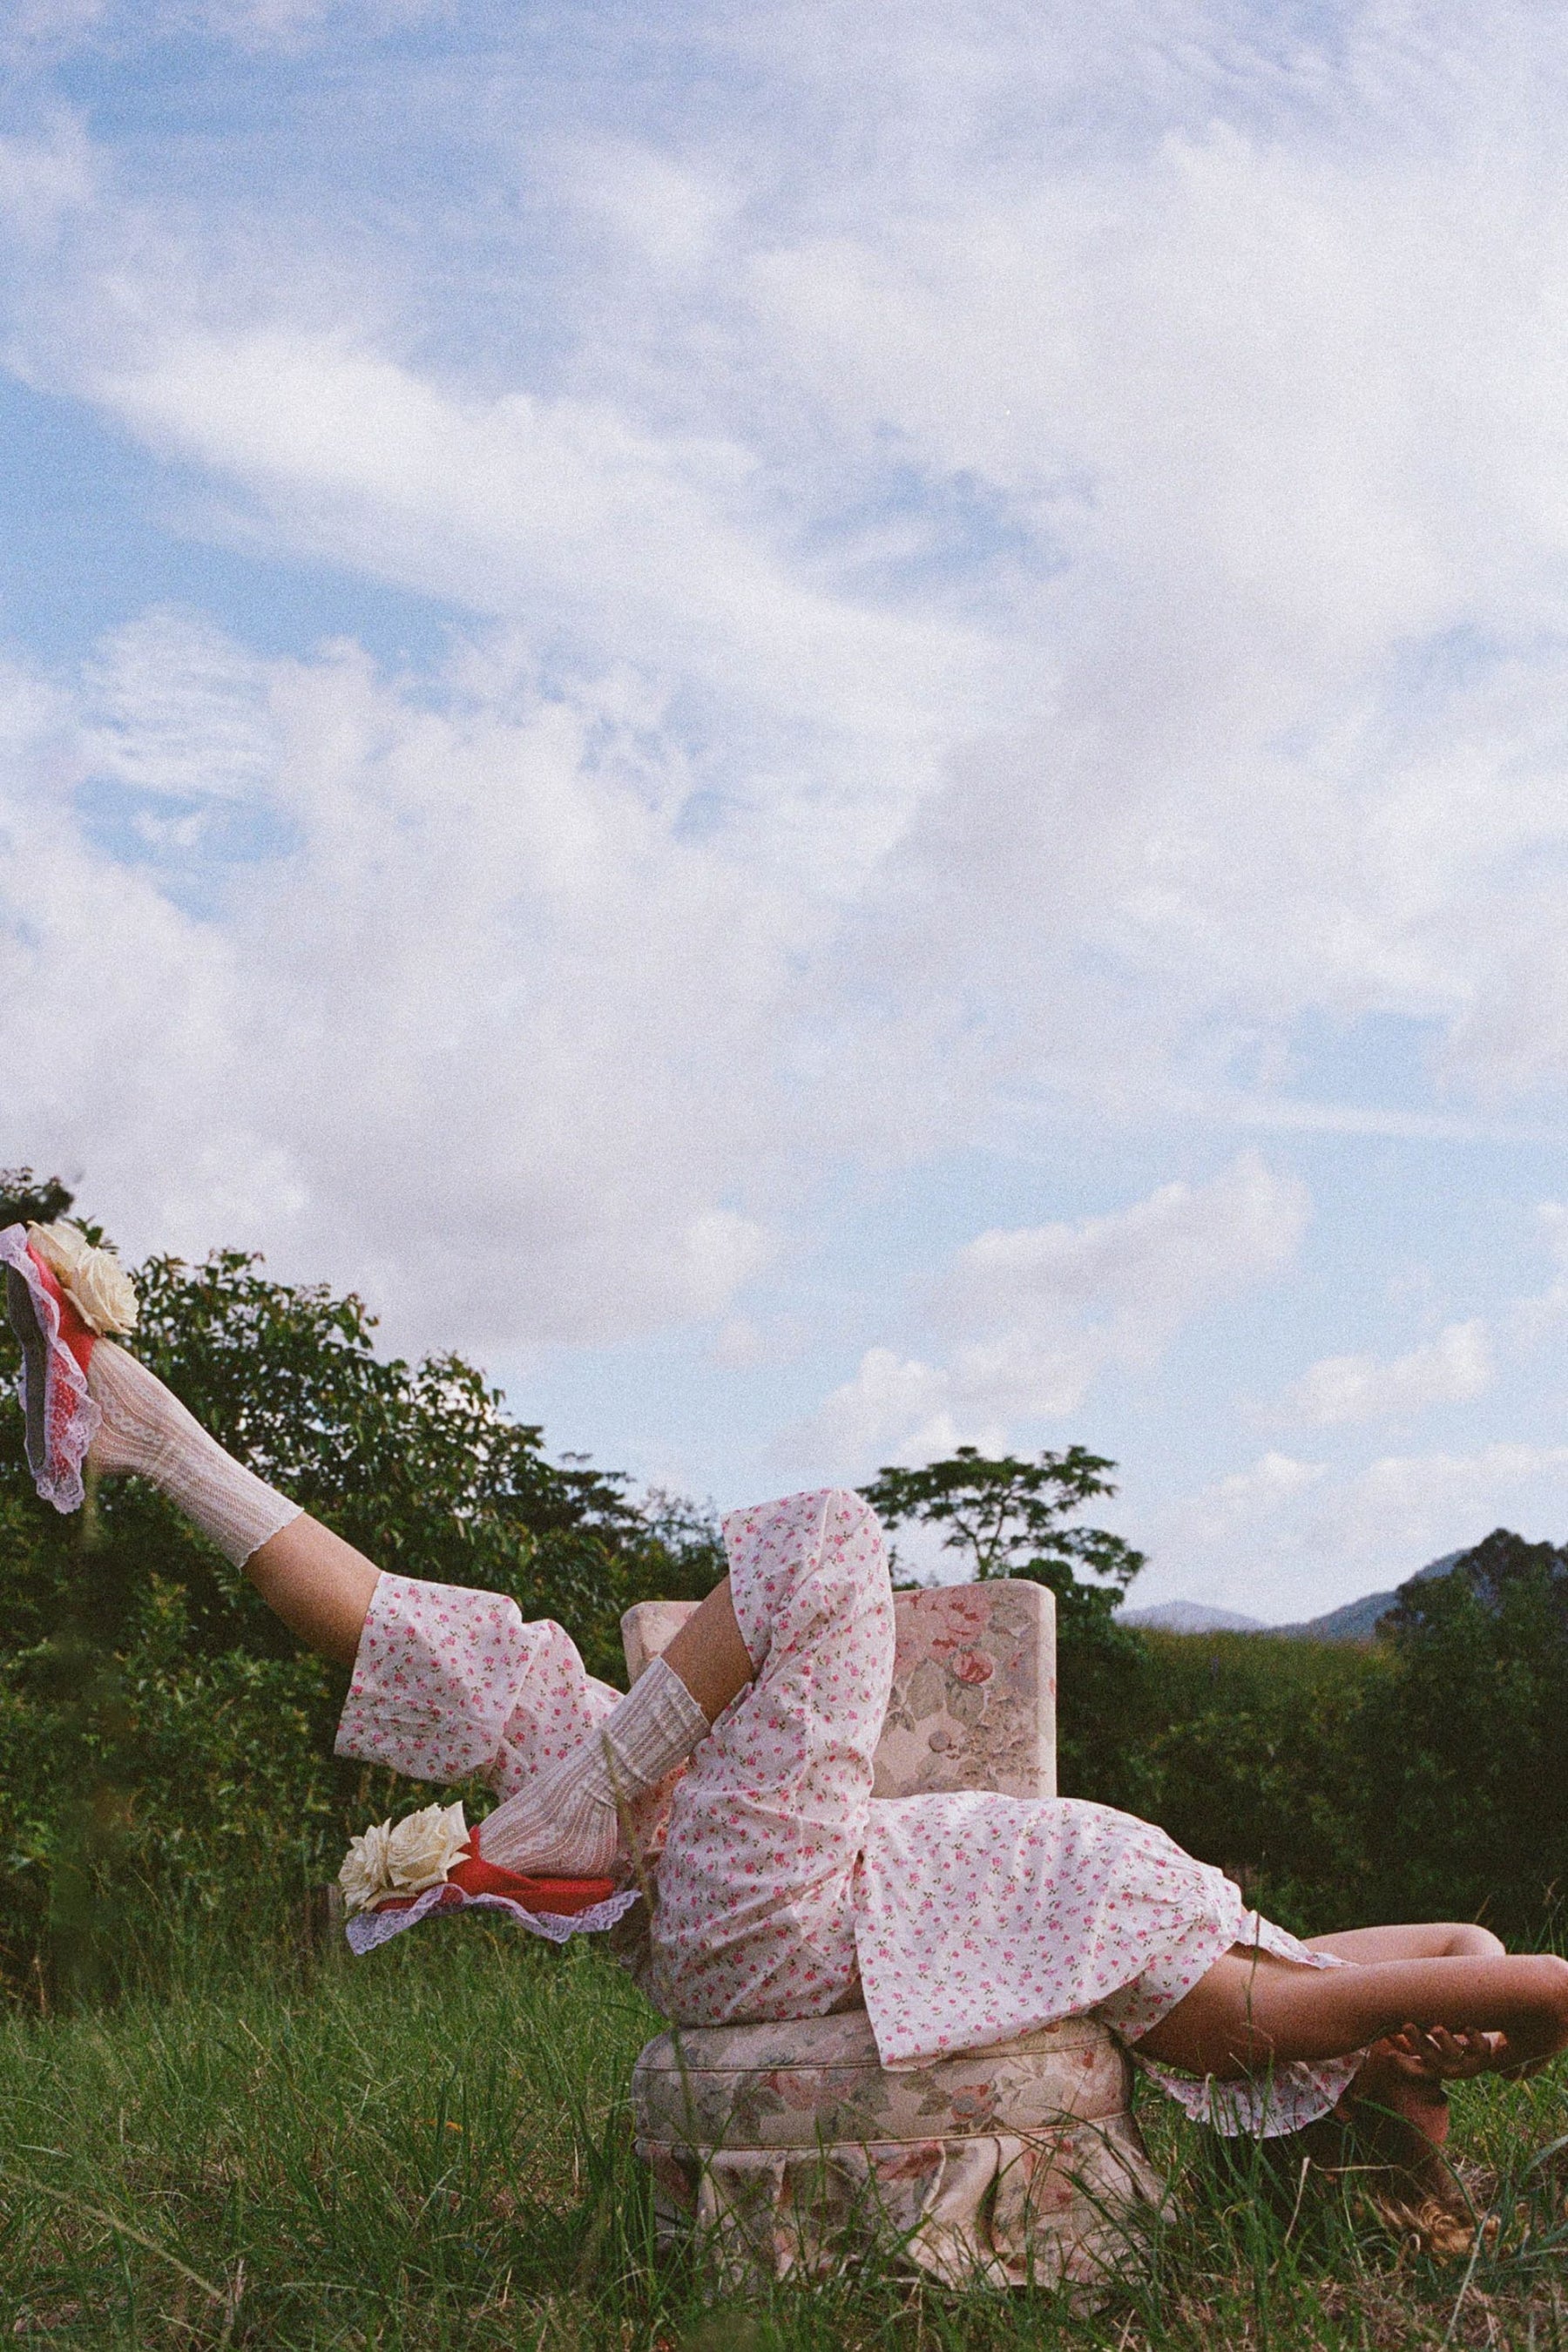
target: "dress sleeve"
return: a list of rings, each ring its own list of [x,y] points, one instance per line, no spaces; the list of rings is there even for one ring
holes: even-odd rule
[[[577,1649],[562,1627],[549,1620],[525,1623],[515,1602],[503,1594],[382,1574],[367,1613],[335,1742],[335,1754],[395,1769],[416,1779],[444,1784],[479,1771],[505,1797],[523,1786],[534,1770],[571,1752],[622,1696],[587,1675]]]

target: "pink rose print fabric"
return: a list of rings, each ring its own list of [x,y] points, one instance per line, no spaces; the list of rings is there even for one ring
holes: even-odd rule
[[[447,1783],[479,1771],[505,1797],[516,1792],[532,1771],[570,1753],[605,1716],[622,1694],[587,1675],[574,1643],[553,1621],[526,1622],[507,1596],[383,1573],[373,1595],[335,1743],[337,1755],[391,1766],[418,1780]]]
[[[658,1878],[652,1936],[652,1991],[665,2012],[684,2024],[718,2024],[818,2016],[855,2003],[858,1972],[855,1869],[871,1806],[875,1752],[890,1690],[894,1653],[893,1609],[879,1522],[857,1496],[820,1491],[730,1516],[723,1528],[736,1619],[757,1675],[698,1748],[675,1791]]]
[[[827,1489],[732,1514],[723,1524],[734,1608],[756,1678],[718,1721],[675,1785],[655,1870],[652,1931],[637,1971],[667,2016],[690,2027],[817,2017],[864,2004],[884,2067],[909,2071],[1089,2011],[1133,2044],[1233,1946],[1247,1945],[1306,1966],[1338,1965],[1244,1908],[1237,1888],[1151,1825],[1096,1804],[968,1791],[875,1799],[872,1768],[892,1685],[895,1616],[879,1522],[853,1493]],[[584,1738],[618,1696],[588,1677],[562,1628],[525,1622],[505,1598],[383,1576],[366,1622],[337,1750],[440,1781],[479,1769],[505,1794]],[[1205,2084],[1144,2061],[1151,2075],[1191,2113],[1225,2132],[1294,2130],[1335,2105],[1361,2062],[1279,2066],[1266,2084]]]

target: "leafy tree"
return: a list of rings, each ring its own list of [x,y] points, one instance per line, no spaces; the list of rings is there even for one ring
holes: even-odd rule
[[[67,1215],[75,1197],[58,1176],[39,1180],[31,1168],[0,1169],[0,1229],[17,1222],[48,1223]]]
[[[1113,1495],[1112,1462],[1078,1445],[1030,1460],[1010,1455],[985,1457],[971,1445],[921,1469],[885,1466],[861,1492],[889,1528],[912,1523],[941,1528],[944,1549],[958,1552],[976,1580],[1005,1576],[1039,1582],[1056,1597],[1058,1659],[1058,1767],[1063,1791],[1140,1810],[1148,1799],[1148,1783],[1129,1731],[1144,1711],[1147,1650],[1135,1630],[1117,1624],[1115,1614],[1126,1590],[1143,1565],[1143,1556],[1115,1534],[1078,1524],[1070,1516],[1094,1498]]]
[[[1375,1761],[1375,1797],[1364,1815],[1364,1851],[1370,1876],[1391,1888],[1406,1916],[1445,1908],[1531,1932],[1563,1906],[1568,1889],[1568,1547],[1528,1543],[1515,1533],[1498,1528],[1459,1560],[1447,1576],[1407,1582],[1379,1631],[1393,1647],[1398,1667],[1363,1723],[1365,1747]]]
[[[1065,1523],[1086,1501],[1116,1492],[1108,1474],[1117,1465],[1077,1444],[1063,1453],[1044,1452],[1033,1462],[1010,1455],[984,1458],[974,1446],[962,1445],[952,1455],[921,1468],[884,1467],[862,1493],[889,1528],[912,1521],[943,1528],[943,1546],[966,1557],[973,1579],[1016,1575],[1024,1569],[1055,1561],[1073,1570],[1080,1564],[1123,1592],[1144,1563],[1142,1555],[1112,1534]]]

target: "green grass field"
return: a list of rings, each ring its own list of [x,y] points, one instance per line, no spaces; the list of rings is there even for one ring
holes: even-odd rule
[[[1267,2188],[1249,2156],[1230,2167],[1151,2093],[1142,2106],[1174,2196],[1147,2252],[1095,2315],[1073,2315],[1047,2294],[952,2295],[877,2270],[743,2307],[710,2305],[683,2264],[654,2258],[647,2201],[631,2150],[626,2096],[633,2055],[656,2023],[626,1980],[585,1943],[559,1953],[472,1920],[418,1933],[365,1960],[290,1961],[282,1947],[190,1958],[176,1987],[76,2018],[10,2018],[0,2033],[0,2337],[67,2346],[347,2347],[615,2347],[615,2352],[843,2352],[1044,2346],[1162,2347],[1568,2346],[1568,2070],[1528,2084],[1468,2088],[1458,2100],[1468,2180],[1500,2221],[1495,2249],[1446,2266],[1404,2252],[1339,2189]]]

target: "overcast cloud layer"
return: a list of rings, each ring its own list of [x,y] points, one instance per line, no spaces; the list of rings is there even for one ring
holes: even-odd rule
[[[258,1246],[280,1271],[363,1287],[396,1344],[471,1349],[556,1442],[722,1499],[977,1443],[1094,1445],[1123,1465],[1114,1522],[1152,1553],[1141,1591],[1300,1618],[1506,1524],[1568,1538],[1568,188],[1560,167],[1568,26],[1538,8],[1128,5],[555,11],[300,0],[33,0],[9,16],[0,177],[0,347],[8,439],[0,707],[0,981],[15,1046],[0,1106],[0,1158],[72,1171],[126,1247]]]

